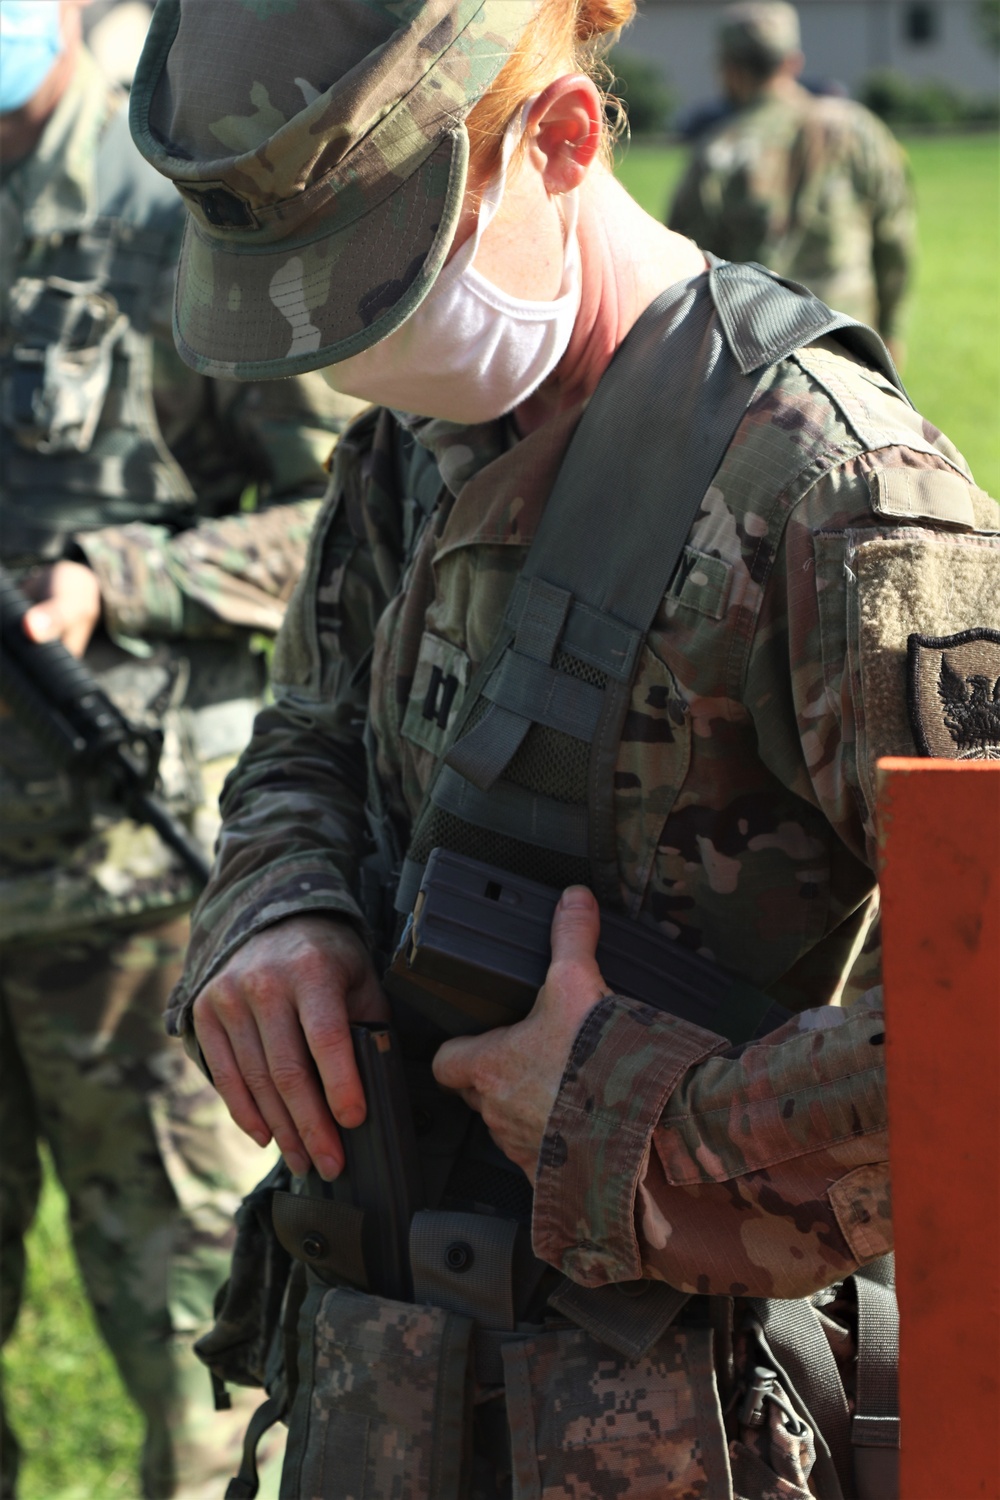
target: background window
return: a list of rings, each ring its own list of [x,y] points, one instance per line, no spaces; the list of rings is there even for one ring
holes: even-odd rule
[[[940,31],[939,16],[939,5],[930,3],[912,3],[907,5],[904,14],[904,35],[910,43],[919,45],[932,43],[938,40]]]

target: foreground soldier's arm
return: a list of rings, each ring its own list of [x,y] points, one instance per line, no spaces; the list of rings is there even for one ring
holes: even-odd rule
[[[304,1173],[311,1157],[323,1176],[334,1176],[344,1161],[331,1113],[334,1085],[347,1091],[337,1115],[345,1125],[359,1123],[364,1108],[344,1026],[329,1034],[329,1017],[338,1020],[337,997],[352,1001],[352,1019],[374,1018],[380,1006],[378,988],[363,939],[365,921],[351,892],[357,877],[357,856],[365,841],[365,766],[359,731],[366,709],[365,659],[392,588],[392,537],[398,549],[399,519],[369,497],[364,526],[359,519],[357,445],[350,433],[335,457],[332,493],[313,534],[307,566],[290,604],[273,663],[274,705],[258,715],[252,741],[227,784],[222,803],[224,822],[213,879],[195,911],[185,977],[174,996],[166,1021],[200,1062],[199,1041],[217,1084],[239,1124],[263,1143],[272,1133],[293,1169]],[[277,1057],[282,1096],[295,1106],[296,1130],[283,1098],[270,1086],[274,1068],[260,1067],[259,1036],[274,1016],[298,1018],[290,1028],[280,1021],[263,1051]],[[319,1092],[304,1036],[328,1058],[326,1101]],[[263,1116],[253,1103],[238,1066],[249,1056],[251,1079],[269,1095]],[[191,1017],[197,997],[198,1039]],[[369,418],[358,424],[370,435]]]
[[[533,1231],[536,1253],[588,1286],[654,1275],[688,1291],[790,1297],[824,1286],[892,1248],[881,1015],[877,946],[869,939],[860,943],[848,991],[861,997],[851,1009],[811,1008],[738,1058],[710,1055],[724,1046],[710,1034],[622,999],[607,997],[592,1010],[576,1037],[538,1156]],[[970,535],[974,515],[985,533],[996,525],[995,505],[962,481],[942,457],[901,447],[863,456],[822,478],[789,523],[764,596],[747,664],[744,697],[757,725],[761,758],[781,782],[823,813],[851,858],[874,869],[877,856],[872,770],[880,754],[899,751],[906,726],[905,692],[893,692],[909,629],[922,627],[931,634],[990,618],[1000,556],[995,535]],[[514,1027],[507,1036],[448,1044],[452,1056],[437,1076],[457,1089],[474,1089],[485,1119],[502,1145],[520,1140],[525,1123],[504,1080],[517,1066]],[[872,524],[870,493],[889,495],[888,474],[905,475],[912,502],[965,528]],[[792,824],[778,837],[799,837]]]

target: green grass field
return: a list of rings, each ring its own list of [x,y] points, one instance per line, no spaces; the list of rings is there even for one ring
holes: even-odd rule
[[[141,1430],[139,1416],[126,1397],[111,1358],[97,1332],[68,1241],[63,1197],[47,1162],[46,1184],[38,1217],[29,1238],[29,1291],[15,1334],[4,1356],[4,1397],[9,1417],[26,1451],[18,1491],[20,1500],[139,1500],[136,1476]]]
[[[919,139],[909,145],[919,200],[921,253],[906,378],[915,403],[931,421],[948,432],[966,454],[982,486],[1000,495],[1000,199],[996,137]],[[5,1360],[7,1407],[28,1451],[20,1488],[21,1500],[135,1500],[134,1472],[140,1434],[138,1418],[125,1398],[114,1367],[94,1329],[67,1242],[61,1193],[50,1177],[30,1243],[31,1272],[28,1299]],[[660,217],[684,159],[680,151],[639,144],[629,149],[619,173],[639,202]]]
[[[969,460],[979,485],[1000,497],[1000,166],[1000,143],[994,133],[980,135],[925,137],[907,141],[917,195],[919,215],[919,258],[908,339],[908,355],[904,378],[915,405],[933,423],[947,433]],[[684,163],[684,150],[639,142],[626,149],[617,173],[635,198],[653,215],[662,218]]]

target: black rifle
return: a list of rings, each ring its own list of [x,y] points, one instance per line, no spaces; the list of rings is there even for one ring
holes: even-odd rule
[[[59,642],[35,643],[24,633],[23,617],[31,606],[7,571],[0,564],[0,697],[61,769],[76,775],[98,778],[132,819],[152,826],[167,845],[176,852],[201,885],[206,884],[211,867],[199,844],[153,792],[163,739],[160,731],[131,724],[82,664]]]
[[[432,1027],[423,1040],[476,1033],[522,1020],[534,1003],[550,962],[550,928],[561,892],[464,856],[436,848],[429,858],[415,906],[383,981],[400,1021],[407,1007]],[[332,1217],[327,1234],[314,1230],[313,1239],[339,1247],[324,1268],[356,1285],[394,1297],[409,1296],[409,1225],[421,1200],[420,1169],[415,1150],[413,1119],[397,1045],[388,1027],[351,1026],[355,1055],[368,1106],[363,1126],[342,1132],[348,1168],[332,1189],[335,1198],[353,1205],[350,1216],[332,1205],[324,1211]],[[603,910],[596,960],[610,989],[719,1034],[740,1046],[779,1027],[791,1014],[764,992],[646,926]],[[318,1223],[324,1210],[309,1199],[295,1199],[279,1215],[295,1231],[310,1213]],[[292,1250],[295,1232],[281,1237]]]
[[[447,1035],[473,1034],[521,1020],[531,1008],[550,963],[550,927],[560,891],[464,856],[436,848],[429,858],[415,905],[383,982],[387,990]],[[603,910],[596,959],[609,988],[742,1044],[779,1027],[791,1014],[770,997],[719,966],[640,923]]]

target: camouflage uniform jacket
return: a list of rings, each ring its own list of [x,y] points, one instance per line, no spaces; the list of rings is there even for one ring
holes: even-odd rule
[[[766,94],[721,123],[697,147],[670,209],[669,226],[726,259],[759,262],[810,287],[826,303],[878,328],[885,339],[900,335],[914,243],[914,205],[903,151],[889,131],[872,113],[850,100],[813,96],[797,86],[787,95]]]
[[[962,456],[875,374],[826,341],[777,365],[748,411],[702,504],[640,660],[614,778],[622,904],[634,916],[740,972],[801,1014],[765,1043],[726,1057],[720,1038],[617,997],[600,1003],[583,1026],[550,1121],[536,1176],[533,1234],[537,1254],[586,1285],[655,1275],[690,1291],[795,1296],[827,1284],[891,1246],[874,898],[876,855],[873,778],[876,756],[915,751],[906,709],[905,652],[910,631],[938,636],[986,625],[995,613],[1000,553],[995,504],[973,486]],[[446,729],[422,713],[435,667],[465,682],[492,642],[580,411],[574,409],[515,443],[505,422],[463,429],[439,421],[411,425],[436,456],[446,495],[406,561],[419,510],[400,482],[398,420],[387,412],[363,418],[339,446],[332,491],[277,645],[275,695],[225,792],[219,865],[194,917],[186,977],[174,996],[168,1024],[190,1040],[190,1005],[199,988],[249,935],[290,914],[324,910],[364,924],[352,892],[365,840],[363,718],[370,711],[381,787],[402,830],[411,823]],[[777,464],[797,477],[777,494],[768,478]]]
[[[23,512],[38,519],[37,537],[18,543],[15,504],[8,507],[3,561],[22,568],[66,550],[89,561],[101,583],[105,623],[88,652],[86,663],[128,714],[163,727],[162,792],[210,845],[214,830],[212,777],[239,751],[249,734],[264,682],[261,659],[250,650],[253,632],[275,633],[305,557],[307,540],[326,480],[324,465],[344,421],[359,405],[333,394],[319,376],[255,386],[211,381],[186,369],[175,352],[170,327],[172,272],[184,220],[181,200],[157,208],[154,237],[162,236],[161,282],[153,287],[150,327],[140,330],[134,363],[153,400],[148,420],[156,496],[168,490],[176,515],[131,499],[129,483],[101,495],[101,475],[115,476],[119,413],[150,408],[144,385],[123,394],[111,381],[89,449],[50,456],[28,448],[11,415],[12,383],[5,383],[3,444],[5,505],[14,495],[14,464],[34,463],[40,478],[37,499]],[[188,903],[194,895],[189,876],[152,831],[129,822],[93,788],[71,780],[48,763],[35,741],[6,718],[0,736],[0,789],[5,815],[0,857],[0,942]],[[2,278],[0,285],[0,350],[6,360],[17,340],[15,299],[20,288],[45,282],[54,260],[95,222],[99,148],[123,103],[83,51],[75,77],[30,157],[5,172],[0,191]],[[135,153],[135,172],[148,174],[162,194],[162,182]],[[243,494],[260,509],[240,511]]]

